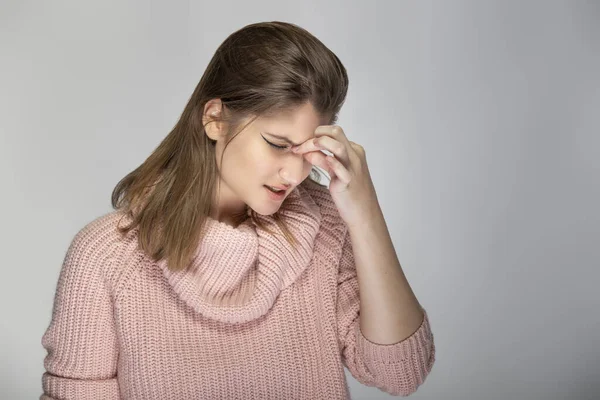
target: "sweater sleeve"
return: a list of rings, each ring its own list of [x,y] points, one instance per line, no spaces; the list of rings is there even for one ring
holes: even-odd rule
[[[396,396],[408,396],[417,390],[431,370],[435,360],[435,345],[427,314],[423,308],[424,318],[418,329],[409,337],[395,344],[379,344],[369,341],[361,332],[359,319],[360,307],[359,288],[350,237],[346,231],[338,273],[337,314],[337,324],[343,363],[357,380],[367,386],[375,387],[389,394]]]
[[[120,399],[117,378],[118,345],[113,318],[112,298],[105,278],[106,251],[99,243],[98,233],[88,227],[83,229],[76,234],[66,253],[58,279],[50,324],[40,341],[47,352],[44,362],[45,371],[42,376],[42,394],[39,400],[49,400],[56,399],[67,400]]]

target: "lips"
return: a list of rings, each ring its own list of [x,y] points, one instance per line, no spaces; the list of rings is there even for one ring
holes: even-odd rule
[[[280,186],[264,185],[266,186],[270,186],[272,188],[279,190],[283,190],[283,191],[287,190],[287,187]]]
[[[280,190],[282,191],[277,192],[275,193],[280,193],[285,192],[285,189]],[[270,189],[274,188],[267,185],[264,186]],[[275,189],[277,189],[276,187]]]

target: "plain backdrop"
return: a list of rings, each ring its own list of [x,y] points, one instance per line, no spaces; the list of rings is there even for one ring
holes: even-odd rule
[[[252,22],[277,20],[295,23],[309,30],[339,56],[349,72],[350,88],[338,122],[349,138],[365,147],[369,167],[401,265],[421,304],[428,310],[437,348],[436,365],[413,399],[600,399],[600,297],[598,293],[600,252],[600,1],[210,1],[47,1],[5,0],[0,3],[0,146],[2,278],[0,282],[0,399],[33,399],[40,395],[44,353],[40,340],[49,324],[56,285],[63,257],[75,233],[91,220],[110,210],[110,192],[120,179],[143,161],[174,125],[216,48],[230,33]],[[392,396],[359,383],[346,371],[353,399],[386,399]]]

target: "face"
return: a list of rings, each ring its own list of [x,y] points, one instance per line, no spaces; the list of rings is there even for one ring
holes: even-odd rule
[[[314,132],[318,126],[328,123],[324,118],[319,117],[309,102],[291,112],[268,118],[258,118],[244,128],[226,147],[221,165],[221,158],[225,144],[224,129],[214,122],[206,125],[206,134],[216,141],[216,159],[220,174],[217,189],[217,205],[211,216],[220,221],[229,221],[233,215],[244,211],[246,204],[260,215],[271,215],[279,209],[285,197],[310,174],[312,164],[301,154],[292,153],[290,148],[314,137]],[[218,116],[221,110],[221,104],[218,100],[212,103],[208,102],[205,108],[205,116],[213,114]],[[282,196],[276,196],[264,185],[287,188]]]

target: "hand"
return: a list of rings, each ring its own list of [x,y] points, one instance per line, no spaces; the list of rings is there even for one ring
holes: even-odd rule
[[[329,191],[341,217],[349,227],[358,227],[374,212],[380,210],[374,186],[367,165],[365,151],[363,147],[349,140],[340,126],[336,125],[320,125],[315,131],[315,137],[308,140],[298,146],[293,147],[292,151],[297,154],[302,154],[304,158],[313,164],[322,168],[327,171],[331,178]],[[332,153],[332,157],[320,151],[326,150]]]

